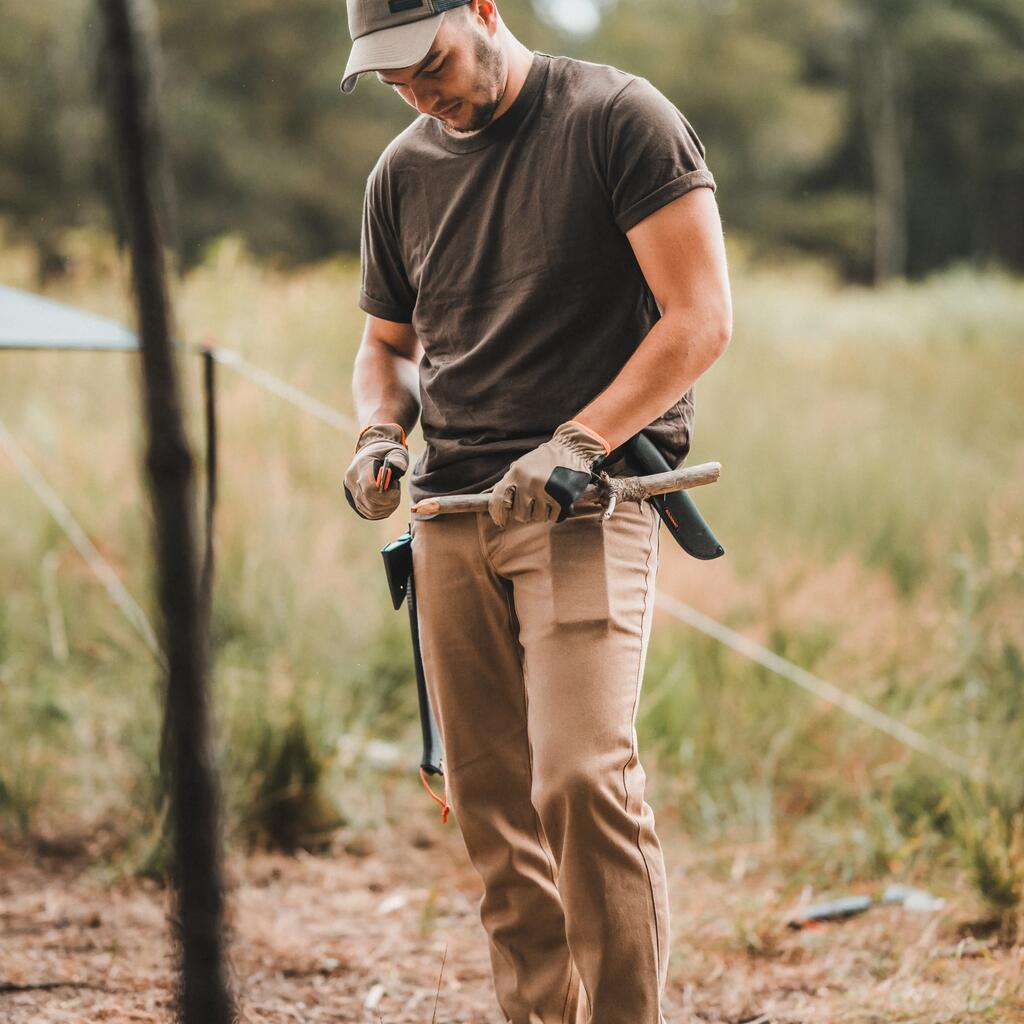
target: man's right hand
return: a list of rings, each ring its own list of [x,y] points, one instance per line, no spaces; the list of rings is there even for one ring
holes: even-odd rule
[[[344,490],[349,504],[362,518],[374,520],[385,518],[394,512],[400,503],[400,479],[408,469],[409,458],[404,429],[397,423],[370,424],[362,430],[356,443],[356,454],[344,476]]]

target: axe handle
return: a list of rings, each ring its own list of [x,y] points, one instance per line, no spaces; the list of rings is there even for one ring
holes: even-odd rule
[[[691,467],[675,469],[665,472],[627,480],[636,480],[651,496],[683,490],[712,483],[719,480],[722,465],[716,461]],[[429,517],[437,515],[470,512],[487,512],[490,493],[473,494],[441,496],[423,499],[412,506],[410,511],[414,516]],[[600,505],[597,488],[590,484],[575,504],[574,509],[582,512],[588,506]]]

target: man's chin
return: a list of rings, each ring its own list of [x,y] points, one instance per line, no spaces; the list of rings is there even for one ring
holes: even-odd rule
[[[453,134],[464,135],[476,134],[491,124],[494,119],[494,112],[497,108],[497,103],[484,107],[470,107],[471,114],[465,120],[453,121],[448,119],[443,116],[438,119],[446,130]],[[461,104],[453,113],[462,114],[466,104]]]

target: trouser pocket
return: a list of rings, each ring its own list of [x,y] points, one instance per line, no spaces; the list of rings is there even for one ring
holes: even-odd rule
[[[609,613],[608,577],[606,559],[604,523],[599,513],[594,516],[574,517],[549,527],[549,542],[553,621],[561,625],[607,622]]]

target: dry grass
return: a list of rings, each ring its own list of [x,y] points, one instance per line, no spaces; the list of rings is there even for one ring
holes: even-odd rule
[[[381,1024],[428,1024],[437,1000],[437,1024],[501,1024],[491,985],[485,935],[476,915],[482,888],[462,849],[455,822],[443,827],[422,792],[407,784],[388,790],[397,823],[369,830],[339,831],[330,857],[262,855],[230,862],[233,975],[243,1021],[259,1024],[338,1022]],[[812,892],[801,891],[799,853],[767,845],[694,847],[669,815],[658,821],[669,870],[673,941],[665,1012],[667,1024],[830,1024],[1011,1022],[1024,1019],[1020,950],[968,938],[979,909],[953,874],[941,881],[948,905],[939,914],[915,914],[892,908],[874,910],[859,918],[798,933],[785,928],[791,910]],[[156,1022],[171,1019],[173,966],[168,954],[167,894],[151,884],[123,879],[108,882],[81,863],[37,861],[9,852],[1,854],[0,916],[2,920],[0,1016],[11,1024],[50,1024],[57,1021]]]
[[[1014,837],[989,824],[993,806],[1000,824],[1024,808],[1020,734],[1024,683],[1024,283],[995,274],[951,271],[918,285],[876,291],[838,287],[812,267],[750,270],[735,259],[736,335],[727,355],[698,386],[698,429],[692,460],[721,459],[726,473],[698,500],[726,544],[728,558],[700,565],[665,545],[658,585],[990,767],[996,787],[964,801],[942,772],[661,616],[652,646],[640,722],[653,806],[680,821],[700,857],[728,843],[770,851],[802,885],[839,891],[896,876],[924,883],[951,878],[985,891],[995,904],[1022,873]],[[405,527],[403,516],[375,525],[355,519],[339,492],[352,441],[221,369],[222,471],[215,620],[217,718],[230,836],[239,848],[273,777],[262,755],[302,722],[325,819],[336,801],[350,829],[388,828],[392,817],[380,770],[416,762],[417,731],[406,622],[390,610],[377,551]],[[131,871],[151,852],[158,811],[156,673],[144,649],[10,466],[0,458],[5,546],[0,638],[0,832],[32,849],[61,846]],[[679,984],[700,982],[687,1013],[777,1012],[779,1020],[882,1021],[887,998],[902,1000],[899,1020],[987,1020],[947,961],[933,963],[911,939],[908,922],[879,915],[826,932],[837,939],[822,960],[798,952],[817,937],[776,933],[774,913],[797,894],[763,863],[736,887],[701,870],[697,887],[679,879],[680,897],[712,895],[727,912],[703,922],[684,905]],[[149,605],[148,519],[138,474],[137,387],[133,358],[121,355],[1,355],[0,412],[136,595]],[[178,306],[182,336],[224,344],[339,409],[348,409],[351,364],[361,325],[352,260],[285,275],[250,262],[230,240],[179,287]],[[115,317],[126,315],[123,267],[100,241],[81,234],[71,275],[51,286],[51,295]],[[864,983],[869,944],[892,929],[902,936],[885,978]],[[969,965],[979,1008],[1008,967],[1004,953]],[[0,280],[32,287],[32,257],[0,246]],[[816,966],[846,958],[842,991],[822,994]],[[199,441],[198,367],[185,362],[193,437]],[[961,1018],[933,1016],[945,985]],[[810,988],[774,989],[792,967]],[[55,620],[65,623],[67,655],[54,638]],[[707,952],[705,934],[726,944]],[[440,959],[421,974],[436,980]]]

